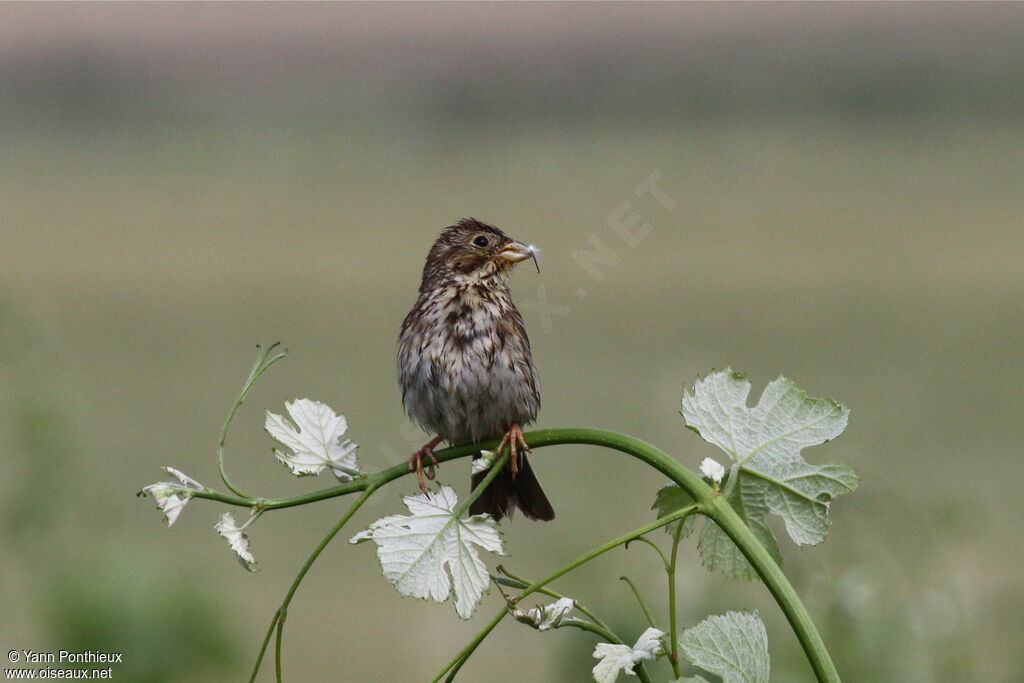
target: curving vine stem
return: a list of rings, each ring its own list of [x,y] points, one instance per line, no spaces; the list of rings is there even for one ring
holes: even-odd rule
[[[731,539],[741,551],[774,597],[791,625],[819,681],[831,683],[841,681],[821,636],[796,592],[780,568],[721,494],[712,489],[697,475],[659,449],[639,439],[613,431],[584,428],[561,428],[534,431],[525,434],[526,442],[534,449],[566,444],[593,445],[612,449],[633,456],[659,471],[681,487],[692,499],[699,513],[712,519]],[[258,510],[270,510],[306,504],[320,500],[362,492],[361,500],[384,485],[409,474],[407,464],[402,464],[326,489],[288,498],[261,498],[225,494],[207,489],[194,492],[193,496]],[[350,510],[318,547],[290,588],[286,601],[275,615],[267,640],[276,625],[278,629],[278,649],[288,601],[319,552],[339,530],[355,510]],[[439,462],[443,463],[478,453],[482,449],[495,449],[497,441],[458,446],[435,452]],[[261,657],[267,646],[266,640],[260,653]]]

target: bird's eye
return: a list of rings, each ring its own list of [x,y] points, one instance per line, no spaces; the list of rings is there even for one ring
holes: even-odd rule
[[[486,236],[480,235],[473,240],[473,244],[479,247],[488,247],[489,242]]]

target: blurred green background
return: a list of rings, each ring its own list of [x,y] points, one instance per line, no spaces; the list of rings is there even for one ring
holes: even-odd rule
[[[133,495],[171,464],[213,487],[219,428],[261,342],[284,341],[292,353],[259,382],[229,439],[228,467],[242,488],[270,496],[295,494],[330,482],[292,478],[272,458],[261,413],[297,396],[323,400],[347,415],[365,467],[375,470],[402,460],[422,438],[403,417],[392,365],[398,325],[414,299],[424,255],[440,227],[473,214],[545,249],[542,273],[521,267],[514,280],[545,387],[540,426],[596,426],[642,436],[694,467],[714,450],[684,428],[677,409],[682,387],[727,364],[750,373],[756,389],[783,372],[813,395],[830,395],[852,407],[851,424],[840,440],[805,452],[810,460],[850,462],[864,478],[859,491],[836,502],[830,539],[815,549],[782,544],[787,567],[848,681],[1011,681],[1023,678],[1024,578],[1020,535],[1024,386],[1021,246],[1024,201],[1024,5],[34,5],[0,4],[0,529],[1,644],[7,649],[103,649],[125,653],[114,678],[136,681],[242,680],[268,621],[303,559],[348,503],[342,499],[266,515],[250,533],[261,573],[244,573],[211,527],[222,507],[196,500],[169,531],[152,504]],[[451,606],[401,599],[380,575],[373,551],[336,540],[307,577],[289,612],[284,661],[289,680],[416,681],[431,676],[481,625],[458,620]],[[533,461],[560,515],[556,524],[506,523],[508,568],[532,578],[653,517],[649,507],[663,478],[627,459],[585,447],[540,451]],[[574,631],[542,634],[504,624],[463,671],[473,681],[588,681],[594,638]],[[680,620],[691,625],[713,610],[758,608],[768,624],[774,681],[809,680],[810,670],[777,607],[759,585],[729,582],[700,568],[692,541],[685,546]],[[619,575],[628,572],[652,599],[664,593],[657,559],[643,546],[612,553],[555,586],[584,600],[626,635],[645,626]],[[398,510],[410,479],[372,500],[351,527]],[[651,225],[643,239],[629,246],[608,224],[624,211]],[[469,466],[451,465],[440,476],[465,492]],[[610,253],[596,275],[582,263],[597,244]],[[669,202],[636,191],[653,173]],[[489,615],[500,603],[493,593],[480,610]]]

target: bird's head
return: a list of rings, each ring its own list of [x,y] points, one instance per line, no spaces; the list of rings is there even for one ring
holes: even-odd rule
[[[474,282],[481,284],[504,283],[513,265],[530,258],[536,259],[538,250],[533,246],[514,240],[497,228],[472,218],[464,219],[442,231],[429,252],[425,268],[422,288],[452,281]]]

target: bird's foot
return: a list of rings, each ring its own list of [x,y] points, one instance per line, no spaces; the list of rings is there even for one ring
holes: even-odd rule
[[[512,423],[507,431],[503,436],[496,449],[496,455],[500,457],[503,449],[507,445],[510,452],[510,456],[508,465],[514,479],[518,473],[519,467],[519,453],[516,446],[521,446],[524,456],[530,449],[525,441],[521,427],[518,423]]]
[[[411,455],[408,461],[408,465],[409,471],[416,471],[418,484],[421,491],[425,494],[429,492],[424,478],[434,480],[436,475],[435,468],[439,466],[438,461],[433,451],[434,447],[443,440],[443,437],[435,437],[422,447]],[[424,456],[430,458],[430,465],[425,469],[423,463]]]

